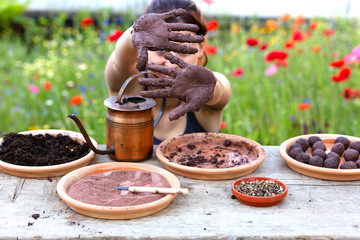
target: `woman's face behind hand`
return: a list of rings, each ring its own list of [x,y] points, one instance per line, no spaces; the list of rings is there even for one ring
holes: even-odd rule
[[[185,54],[173,52],[170,52],[177,57],[180,58],[187,63],[195,65],[198,65],[199,61],[204,53],[204,43],[181,43],[181,44],[190,46],[194,47],[198,49],[198,52],[194,54]],[[149,63],[166,66],[170,68],[178,69],[180,68],[176,64],[172,64],[167,60],[164,57],[164,55],[165,51],[157,50],[159,51],[148,51]],[[188,33],[193,34],[195,33],[189,32],[181,32],[184,33]]]

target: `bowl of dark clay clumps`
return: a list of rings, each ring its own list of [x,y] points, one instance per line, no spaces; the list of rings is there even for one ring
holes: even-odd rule
[[[60,198],[71,208],[75,211],[84,215],[104,219],[127,219],[143,217],[160,211],[167,207],[176,196],[176,194],[146,193],[137,193],[124,190],[118,190],[114,187],[125,186],[171,188],[180,188],[180,183],[176,176],[164,169],[149,165],[138,163],[121,163],[116,162],[110,163],[97,164],[85,167],[72,171],[61,178],[57,186],[57,192]]]
[[[0,170],[6,173],[20,177],[41,178],[61,176],[75,169],[88,165],[95,155],[90,149],[81,133],[65,130],[35,130],[16,133],[9,133],[4,135],[0,140]],[[94,146],[98,145],[94,139],[91,140]]]
[[[282,182],[278,180],[272,178],[264,177],[245,177],[237,180],[232,183],[231,188],[232,192],[237,199],[241,202],[248,205],[256,207],[266,207],[275,205],[279,203],[286,197],[288,190],[287,186]]]
[[[313,177],[323,179],[330,180],[345,181],[360,180],[360,161],[359,157],[360,147],[360,138],[345,135],[331,134],[309,134],[299,136],[286,140],[280,145],[279,152],[281,156],[286,162],[290,168],[302,174]]]
[[[190,134],[186,134],[163,141],[156,149],[156,155],[160,161],[164,164],[167,169],[177,174],[190,178],[208,180],[217,180],[230,179],[246,175],[254,171],[265,159],[266,154],[264,148],[258,143],[247,138],[231,134],[217,133],[194,133]]]

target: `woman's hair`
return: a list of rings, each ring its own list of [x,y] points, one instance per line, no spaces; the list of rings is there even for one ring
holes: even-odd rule
[[[206,21],[202,16],[201,12],[194,2],[191,0],[153,0],[148,6],[145,11],[145,13],[162,13],[170,11],[176,9],[180,8],[184,9],[188,12],[181,16],[169,20],[168,22],[177,22],[195,24],[200,28],[196,33],[197,35],[201,35],[205,36],[207,32],[207,25]],[[205,66],[207,62],[207,57],[204,52],[204,59],[202,59],[201,65]]]

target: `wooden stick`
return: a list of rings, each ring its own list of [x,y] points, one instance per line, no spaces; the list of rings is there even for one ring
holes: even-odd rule
[[[152,193],[171,194],[184,194],[186,195],[190,193],[190,190],[186,188],[169,188],[151,187],[145,187],[127,186],[123,186],[119,187],[115,187],[115,189],[122,190],[127,190],[131,192],[144,193]]]

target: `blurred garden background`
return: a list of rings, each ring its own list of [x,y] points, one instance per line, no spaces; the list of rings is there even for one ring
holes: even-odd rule
[[[270,1],[274,10],[269,10],[269,6],[258,5],[259,11],[254,10],[254,3],[248,3],[250,11],[242,13],[247,7],[247,1],[240,1],[239,14],[234,13],[235,8],[226,8],[226,0],[197,0],[208,22],[207,49],[209,60],[207,67],[213,71],[221,72],[229,78],[232,88],[231,100],[225,110],[221,132],[244,136],[265,145],[276,145],[293,136],[314,133],[331,133],[360,136],[360,32],[360,21],[356,14],[357,1],[322,1],[323,6],[316,1],[286,1],[302,3],[311,12],[292,12],[277,1]],[[147,1],[125,1],[130,3],[122,4],[123,8],[116,9],[105,4],[113,1],[89,1],[82,6],[52,9],[57,4],[38,4],[46,8],[36,8],[36,1],[0,0],[0,136],[7,133],[38,129],[65,129],[79,131],[73,121],[64,116],[73,112],[82,120],[87,131],[99,143],[105,143],[105,117],[107,109],[103,104],[108,95],[104,77],[104,68],[118,38],[134,21],[144,9]],[[332,10],[325,13],[324,9]]]

